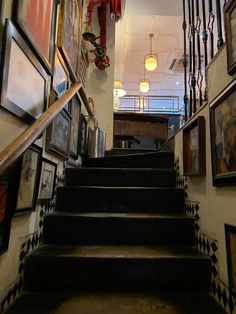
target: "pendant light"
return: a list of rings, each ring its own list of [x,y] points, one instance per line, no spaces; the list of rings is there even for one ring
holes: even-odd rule
[[[113,90],[114,94],[114,97],[122,97],[126,95],[126,91],[125,91],[122,83],[120,83],[122,82],[118,80],[114,80],[114,86]]]
[[[150,82],[149,80],[145,78],[145,71],[146,73],[145,69],[146,70],[144,66],[144,77],[143,79],[139,81],[139,90],[143,93],[145,93],[149,91],[150,86]]]
[[[154,54],[152,51],[152,39],[154,36],[154,34],[149,34],[150,42],[150,52],[147,56],[146,54],[144,61],[145,67],[148,71],[154,71],[157,67],[158,63],[157,54]]]

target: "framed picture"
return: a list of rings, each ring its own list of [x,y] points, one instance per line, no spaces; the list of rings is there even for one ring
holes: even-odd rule
[[[210,105],[210,115],[211,137],[212,170],[213,182],[214,185],[236,185],[236,80],[226,88]]]
[[[57,164],[45,158],[42,159],[42,164],[40,180],[39,187],[38,199],[41,200],[49,200],[53,198],[55,185],[56,172],[57,168]]]
[[[80,134],[81,114],[81,103],[79,98],[76,94],[72,99],[71,106],[71,117],[72,115],[71,126],[70,145],[70,155],[75,158],[77,158],[79,150],[79,138]]]
[[[226,5],[224,9],[225,25],[226,46],[227,50],[227,54],[228,74],[230,74],[231,75],[235,73],[236,69],[236,4],[235,0],[229,0]]]
[[[14,13],[17,22],[23,32],[27,37],[30,41],[32,45],[35,49],[37,53],[44,63],[48,70],[50,74],[52,73],[54,54],[56,26],[57,14],[58,0],[15,0],[16,4],[15,7],[16,9]]]
[[[199,175],[205,175],[206,166],[205,147],[205,120],[204,116],[200,116],[192,122],[187,127],[183,129],[183,155],[184,175],[190,176]]]
[[[55,59],[54,66],[53,84],[53,88],[58,98],[65,93],[66,89],[67,90],[69,86],[70,77],[69,79],[69,73],[62,57],[58,49],[56,49]]]
[[[82,113],[81,115],[80,122],[80,131],[79,148],[79,152],[81,155],[85,155],[87,151],[86,147],[87,139],[87,122],[85,117]]]
[[[82,0],[61,0],[61,5],[59,17],[58,36],[57,45],[66,61],[66,62],[74,81],[77,80],[77,75],[79,71],[79,58],[81,46],[81,41],[82,19]]]
[[[62,158],[63,159],[68,159],[69,157],[70,142],[71,116],[67,110],[63,108],[60,112],[54,119],[46,131],[46,151],[50,153],[52,153]],[[53,103],[53,98],[52,101]]]
[[[11,170],[6,176],[2,177],[0,177],[0,255],[7,251],[9,242],[10,230],[11,225],[11,221],[14,209],[16,207],[17,187],[15,183],[14,176],[11,174],[13,173],[12,168]]]
[[[231,225],[225,224],[225,237],[226,243],[227,259],[228,273],[229,287],[231,291],[235,296],[236,294],[236,227]]]
[[[1,106],[3,107],[17,116],[27,123],[30,123],[39,117],[44,111],[47,105],[48,98],[49,76],[22,37],[12,23],[8,19],[6,22],[6,31],[3,52],[1,86]]]
[[[35,209],[36,202],[38,194],[39,183],[41,167],[42,159],[42,148],[33,144],[23,155],[19,163],[18,180],[19,184],[16,209],[16,213],[29,211]]]

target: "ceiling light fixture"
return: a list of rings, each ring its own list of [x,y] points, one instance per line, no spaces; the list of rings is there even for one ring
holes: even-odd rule
[[[114,94],[114,97],[122,97],[126,95],[126,91],[125,91],[122,83],[120,83],[122,82],[118,80],[114,80],[114,86],[113,90]]]
[[[150,86],[150,82],[149,80],[145,78],[145,74],[146,70],[144,66],[144,77],[143,79],[139,81],[139,90],[143,93],[145,93],[149,91]]]
[[[156,53],[155,55],[152,51],[152,39],[154,36],[154,34],[149,34],[150,42],[150,52],[149,54],[145,56],[144,60],[145,68],[149,71],[153,71],[157,68],[158,62],[158,58]]]

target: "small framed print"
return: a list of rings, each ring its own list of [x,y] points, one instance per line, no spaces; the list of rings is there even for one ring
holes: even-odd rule
[[[206,165],[205,158],[205,120],[204,116],[200,116],[197,118],[193,122],[183,129],[183,155],[184,175],[189,176],[201,175],[205,175]]]
[[[42,148],[36,145],[32,145],[23,155],[23,156],[19,162],[18,169],[18,180],[19,184],[16,208],[16,213],[19,213],[34,210],[35,208],[38,192],[39,183],[41,167],[42,159]]]
[[[224,9],[225,25],[226,44],[227,54],[228,74],[231,75],[235,74],[236,68],[236,1],[234,0],[229,0],[226,5]]]
[[[52,71],[54,54],[55,40],[56,26],[57,16],[58,0],[15,0],[15,4],[14,8],[16,8],[15,13],[14,11],[16,21],[25,35],[31,43],[44,63],[48,70],[51,75]]]
[[[79,147],[80,126],[81,122],[81,103],[79,98],[77,94],[72,98],[71,105],[71,117],[72,115],[71,126],[70,145],[70,155],[75,158],[77,158],[78,157]]]
[[[81,113],[80,126],[80,131],[79,148],[79,152],[81,155],[85,155],[87,152],[87,121],[84,115],[82,114]]]
[[[236,296],[236,227],[231,225],[225,224],[225,237],[226,243],[227,259],[228,273],[229,287],[232,293]]]
[[[57,164],[45,158],[42,159],[42,164],[40,180],[39,187],[38,200],[48,200],[52,199],[54,195],[55,181],[56,176]]]
[[[211,139],[212,170],[213,184],[214,186],[236,185],[236,79],[210,104],[210,117]]]
[[[55,59],[54,66],[53,84],[53,88],[58,98],[65,93],[69,86],[70,79],[69,77],[69,73],[66,66],[64,61],[58,49],[56,49]]]
[[[31,123],[43,113],[47,105],[48,97],[49,80],[50,80],[49,76],[45,71],[41,64],[20,34],[10,20],[6,20],[5,39],[3,46],[2,71],[1,84],[1,106],[23,120],[27,123]]]

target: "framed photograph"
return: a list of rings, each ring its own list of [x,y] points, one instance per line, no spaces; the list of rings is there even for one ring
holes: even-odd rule
[[[47,105],[48,98],[49,76],[45,71],[41,64],[35,56],[20,34],[11,22],[8,20],[6,21],[5,38],[3,49],[2,67],[1,88],[1,106],[20,118],[27,123],[31,123],[43,113]]]
[[[55,38],[56,28],[57,14],[58,0],[15,0],[16,4],[15,7],[16,9],[14,13],[17,22],[23,32],[27,37],[35,49],[37,53],[44,63],[48,70],[51,75],[52,71],[54,58],[54,49],[56,40]]]
[[[211,138],[212,171],[213,181],[214,185],[236,185],[236,81],[235,81],[227,87],[210,105],[210,116]]]
[[[236,70],[236,4],[235,0],[229,0],[226,5],[224,9],[225,25],[226,46],[227,50],[227,54],[228,74],[230,75],[234,74]]]
[[[71,126],[70,145],[70,154],[72,157],[76,158],[78,157],[79,149],[79,138],[80,134],[81,114],[81,103],[79,98],[76,94],[72,99],[71,106],[71,117],[72,115]]]
[[[57,168],[57,164],[45,158],[42,159],[42,164],[40,180],[39,187],[38,200],[49,200],[53,198],[55,185],[56,172]]]
[[[11,225],[11,221],[13,214],[14,208],[16,207],[17,187],[14,178],[12,174],[12,168],[10,172],[5,176],[0,178],[0,255],[7,251],[9,242],[10,230]]]
[[[226,243],[227,259],[228,273],[229,287],[231,291],[235,296],[236,294],[236,227],[231,225],[225,224],[225,237]]]
[[[205,120],[204,116],[200,116],[192,122],[188,126],[183,129],[183,155],[184,175],[189,176],[201,175],[205,175],[206,168],[205,138]]]
[[[77,80],[77,75],[79,72],[79,58],[81,46],[82,19],[82,0],[61,0],[60,12],[59,17],[58,36],[57,45],[64,57],[66,62],[74,81]]]
[[[81,113],[80,124],[80,131],[79,148],[79,154],[84,155],[87,153],[87,121],[84,115],[82,114]]]
[[[58,49],[56,49],[55,59],[54,66],[53,84],[53,88],[58,98],[65,93],[69,86],[69,83],[70,79],[68,70],[62,57]]]
[[[62,158],[63,159],[68,159],[69,157],[70,142],[71,116],[67,110],[63,108],[60,112],[54,119],[53,121],[47,129],[46,132],[46,151],[50,153],[52,153]]]
[[[41,169],[42,157],[42,148],[36,145],[32,145],[23,155],[19,163],[18,170],[19,168],[18,175],[18,180],[19,184],[16,209],[16,213],[24,212],[35,209],[36,202],[38,194],[39,182]]]

